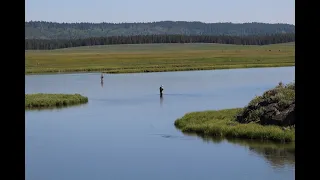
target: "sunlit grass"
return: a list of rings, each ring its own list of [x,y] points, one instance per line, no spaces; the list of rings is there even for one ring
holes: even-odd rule
[[[241,124],[235,121],[235,116],[240,112],[241,108],[236,108],[234,109],[230,109],[213,111],[195,112],[185,114],[182,118],[177,119],[174,123],[176,127],[180,129],[184,132],[190,132],[199,133],[205,135],[224,137],[254,139],[269,140],[285,142],[290,142],[295,141],[295,128],[283,129],[278,126],[265,126],[254,123],[245,124]]]
[[[79,94],[47,94],[40,93],[36,94],[25,94],[25,109],[42,108],[62,107],[65,106],[74,105],[86,103],[88,102],[88,98],[83,96]]]
[[[157,72],[174,71],[202,70],[239,68],[268,67],[291,66],[295,66],[295,46],[291,44],[281,44],[262,46],[252,46],[213,44],[144,44],[140,45],[120,45],[98,46],[71,48],[55,50],[33,51],[25,51],[25,68],[27,74],[34,73],[78,72],[94,72],[117,73]]]

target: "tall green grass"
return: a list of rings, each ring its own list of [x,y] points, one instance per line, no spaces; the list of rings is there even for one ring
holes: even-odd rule
[[[177,119],[174,123],[176,127],[184,132],[192,132],[200,134],[221,137],[243,138],[250,139],[256,139],[276,141],[285,142],[290,142],[295,141],[295,129],[293,128],[283,129],[278,126],[265,126],[254,123],[245,124],[241,124],[235,121],[235,117],[241,110],[241,108],[236,108],[232,109],[220,110],[214,111],[194,112],[185,114],[182,118]]]
[[[295,66],[295,45],[280,44],[263,46],[222,45],[224,44],[143,44],[141,45],[123,45],[101,46],[70,48],[57,50],[29,51],[25,51],[25,68],[26,74],[41,73],[78,72],[94,72],[117,73],[159,72],[172,71],[210,70],[215,69],[240,68]]]
[[[47,94],[40,93],[36,94],[25,94],[25,107],[26,109],[43,108],[62,107],[67,106],[81,104],[87,103],[88,102],[88,98],[83,96],[79,94]]]

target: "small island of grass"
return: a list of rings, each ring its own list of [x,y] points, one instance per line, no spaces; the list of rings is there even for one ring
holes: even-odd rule
[[[47,108],[60,107],[74,105],[83,104],[88,102],[88,98],[83,96],[79,94],[49,94],[39,93],[37,94],[25,94],[25,109],[43,108]]]
[[[279,85],[273,89],[265,92],[262,96],[258,96],[249,102],[249,103],[246,107],[213,111],[195,112],[185,114],[182,118],[177,119],[174,123],[176,127],[184,132],[190,132],[204,135],[236,138],[257,139],[287,142],[295,142],[295,121],[294,117],[295,107],[295,84],[291,83],[286,85],[279,83]]]

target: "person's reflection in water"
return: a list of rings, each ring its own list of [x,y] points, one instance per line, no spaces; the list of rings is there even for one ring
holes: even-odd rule
[[[161,108],[163,104],[163,98],[161,94],[160,96],[160,104]]]
[[[104,77],[102,72],[101,74],[101,78],[100,76],[101,80],[101,87],[103,87],[103,81]]]

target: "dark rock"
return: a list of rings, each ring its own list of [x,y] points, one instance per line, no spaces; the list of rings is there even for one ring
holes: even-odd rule
[[[295,124],[295,105],[294,103],[289,106],[289,107],[282,111],[279,111],[276,107],[275,105],[271,104],[266,107],[266,110],[264,114],[261,118],[260,120],[260,124],[265,125],[271,125],[286,126],[290,126]]]
[[[266,106],[270,104],[268,101],[261,101],[263,102],[259,102],[257,105],[257,106],[262,107]]]
[[[253,105],[249,105],[248,107],[244,109],[244,111],[236,116],[236,121],[240,123],[247,123],[249,122],[246,122],[246,118],[244,117],[248,117],[251,112],[252,111],[257,109],[257,107]]]
[[[237,115],[236,116],[236,121],[240,123],[243,123],[243,115],[239,114]]]
[[[265,112],[272,115],[276,114],[278,111],[279,113],[278,109],[278,105],[275,103],[271,103],[273,104],[270,104],[264,107],[265,108]]]
[[[260,121],[257,123],[259,123],[263,125],[270,125],[287,126],[291,126],[295,124],[295,101],[291,102],[288,106],[284,108],[279,106],[278,104],[272,101],[271,102],[269,98],[265,100],[260,102],[255,104],[256,105],[251,105],[245,108],[241,113],[236,116],[236,121],[240,123],[248,123],[252,121],[248,118],[250,114],[253,111],[260,109],[264,112],[259,117]]]
[[[247,110],[253,110],[257,109],[257,106],[255,105],[249,105],[247,108]]]
[[[295,104],[291,104],[287,110],[283,111],[282,127],[283,126],[290,126],[295,125]]]

